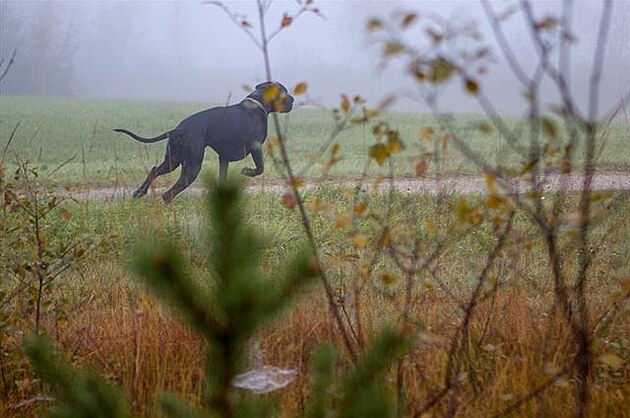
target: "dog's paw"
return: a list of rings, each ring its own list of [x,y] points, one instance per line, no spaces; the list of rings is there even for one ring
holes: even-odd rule
[[[242,169],[242,174],[246,176],[253,177],[260,175],[261,173],[259,170],[247,167]]]

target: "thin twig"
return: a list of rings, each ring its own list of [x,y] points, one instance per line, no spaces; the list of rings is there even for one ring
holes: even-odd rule
[[[0,83],[5,78],[10,68],[11,68],[15,61],[15,57],[17,53],[17,49],[15,50],[14,50],[9,61],[7,65],[0,76]],[[4,58],[0,64],[0,68],[3,62],[4,64]]]
[[[272,120],[278,139],[282,163],[286,171],[292,193],[295,198],[305,232],[315,260],[319,267],[318,271],[320,279],[324,288],[328,302],[330,311],[337,325],[338,330],[353,363],[356,363],[357,355],[355,346],[352,342],[335,302],[334,293],[322,264],[317,241],[312,230],[310,219],[308,216],[302,196],[297,185],[286,147],[286,139],[283,134],[280,124],[278,115],[274,112],[272,115]],[[272,76],[268,46],[269,41],[266,36],[265,21],[265,5],[262,0],[257,0],[258,8],[258,14],[262,39],[261,48],[263,55],[267,79],[272,80]]]

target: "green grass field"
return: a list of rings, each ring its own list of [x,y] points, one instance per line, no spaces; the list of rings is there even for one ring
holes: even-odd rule
[[[134,185],[143,178],[151,167],[161,161],[166,143],[142,144],[111,130],[117,127],[124,127],[145,136],[152,136],[170,129],[186,116],[210,106],[203,103],[180,103],[9,97],[0,99],[0,143],[3,149],[13,130],[19,125],[6,157],[8,164],[14,163],[16,156],[29,161],[47,173],[54,172],[49,179],[68,186]],[[330,136],[335,124],[330,112],[311,108],[299,108],[280,119],[287,124],[290,156],[297,174],[315,160],[311,168],[303,174],[307,177],[319,177],[327,154],[318,157],[317,152]],[[334,178],[357,178],[367,169],[367,174],[372,177],[385,172],[388,168],[380,168],[372,161],[368,164],[367,148],[375,142],[370,125],[354,125],[343,131],[337,136],[342,160],[328,173]],[[388,113],[377,117],[399,131],[406,147],[396,158],[393,168],[396,175],[413,177],[415,165],[422,153],[432,149],[433,144],[418,137],[417,130],[438,126],[431,115],[400,113]],[[455,119],[459,135],[490,164],[517,165],[520,160],[495,130],[486,134],[477,129],[482,117],[461,115]],[[624,122],[614,122],[605,131],[607,140],[599,162],[600,169],[623,170],[630,168],[630,153],[627,144],[630,133],[630,125]],[[471,174],[479,172],[478,168],[459,154],[451,143],[439,170],[446,173]],[[505,122],[523,141],[527,140],[526,125],[513,118],[506,118]],[[213,174],[218,171],[218,162],[213,150],[208,150],[204,170]],[[241,167],[253,164],[248,158],[232,165],[231,173],[238,173]],[[273,179],[278,177],[268,157],[265,178]],[[176,176],[175,172],[163,180],[168,183]],[[429,175],[435,171],[435,165],[429,164]],[[578,156],[576,167],[580,169]]]
[[[450,345],[459,331],[463,309],[478,284],[486,297],[480,299],[471,320],[464,363],[453,390],[460,416],[493,416],[547,381],[574,358],[576,345],[556,300],[550,258],[543,234],[524,207],[517,208],[510,234],[481,282],[479,277],[499,239],[509,208],[509,199],[480,195],[467,196],[361,192],[333,182],[303,193],[313,235],[338,306],[369,344],[382,326],[401,326],[414,335],[414,346],[398,364],[406,417],[445,384]],[[155,416],[155,397],[167,390],[197,405],[203,401],[204,343],[178,316],[147,293],[129,267],[140,245],[170,237],[186,257],[186,269],[196,278],[208,281],[216,272],[206,259],[217,246],[207,235],[207,204],[201,196],[186,193],[167,206],[155,195],[142,199],[55,199],[44,193],[28,193],[29,185],[15,185],[16,195],[6,193],[16,181],[10,171],[3,174],[0,222],[0,417],[33,417],[43,415],[49,402],[22,403],[48,393],[26,362],[20,346],[23,336],[33,332],[35,283],[32,271],[14,267],[23,261],[70,251],[77,242],[100,241],[47,286],[43,296],[42,327],[75,365],[90,367],[127,394],[134,417]],[[147,137],[163,132],[206,105],[198,103],[167,103],[4,97],[0,102],[0,151],[6,147],[12,131],[20,123],[0,167],[12,169],[18,158],[39,167],[46,181],[33,187],[39,192],[63,185],[75,188],[135,186],[163,156],[165,143],[144,145],[111,130],[122,126]],[[630,312],[627,308],[630,247],[630,191],[597,192],[592,199],[589,249],[591,254],[586,293],[592,324],[591,416],[622,416],[630,403]],[[342,348],[322,286],[314,285],[257,334],[266,364],[300,370],[296,381],[286,388],[264,396],[279,416],[303,416],[312,371],[311,356],[317,347],[332,342]],[[282,271],[289,255],[308,242],[299,212],[275,193],[246,193],[244,208],[248,225],[256,232],[263,255],[262,273]],[[327,111],[301,108],[280,119],[288,126],[290,159],[299,174],[335,128]],[[556,235],[568,286],[577,278],[580,251],[576,227],[579,193],[550,193],[540,198],[527,196],[551,217],[550,201],[559,202]],[[329,172],[333,179],[350,178],[387,172],[368,157],[368,147],[375,142],[370,124],[347,128],[337,137],[343,159]],[[406,146],[391,165],[396,175],[413,176],[417,158],[434,144],[418,137],[417,130],[437,126],[430,115],[390,113],[379,117],[399,132]],[[575,373],[565,373],[511,415],[575,417]],[[459,116],[454,120],[463,139],[492,165],[517,166],[520,161],[496,132],[485,135],[475,127],[482,119],[477,116]],[[629,123],[617,121],[608,127],[598,167],[604,170],[630,170]],[[440,170],[448,174],[477,174],[480,170],[449,146]],[[439,250],[431,264],[409,276],[405,268],[417,250],[420,262]],[[526,141],[527,125],[513,118],[505,122]],[[209,149],[204,171],[217,174],[217,157]],[[392,394],[397,383],[396,366],[383,375]],[[450,415],[452,403],[445,398],[430,413]],[[319,177],[326,153],[305,176]],[[231,167],[232,177],[239,176],[240,167],[252,164],[249,158]],[[279,178],[268,157],[265,178]],[[48,217],[34,222],[32,213],[46,213]],[[343,355],[338,370],[350,365]],[[46,269],[54,263],[28,264]],[[44,234],[35,236],[35,225],[41,226]],[[177,172],[160,181],[167,185]],[[435,165],[429,164],[429,175],[435,174]]]

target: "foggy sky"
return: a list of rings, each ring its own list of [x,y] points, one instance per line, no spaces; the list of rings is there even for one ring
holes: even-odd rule
[[[53,94],[84,97],[144,100],[195,101],[214,103],[235,102],[243,95],[242,85],[252,85],[265,79],[262,55],[248,37],[217,6],[203,5],[201,0],[145,0],[127,1],[113,0],[31,1],[0,0],[0,54],[6,58],[15,47],[19,50],[16,63],[1,87],[0,94],[50,94],[53,72],[41,72],[40,79],[26,86],[20,76],[41,67],[56,68],[44,52],[35,53],[37,40],[26,29],[22,33],[13,28],[27,26],[34,21],[46,19],[50,27],[40,35],[43,43],[53,37],[73,51],[72,76],[64,90]],[[328,107],[338,104],[341,93],[366,97],[374,104],[391,93],[403,95],[414,86],[399,65],[391,65],[385,70],[379,68],[381,49],[371,41],[365,30],[366,19],[375,16],[389,18],[394,13],[406,10],[429,11],[458,22],[477,21],[485,39],[493,49],[496,62],[484,78],[482,86],[502,113],[520,113],[524,105],[522,88],[508,70],[493,38],[478,1],[315,1],[324,18],[307,13],[279,35],[270,45],[273,78],[290,87],[302,81],[308,81],[310,96]],[[630,89],[630,1],[615,1],[602,83],[601,108],[606,111]],[[576,1],[573,19],[577,43],[572,53],[571,86],[582,105],[586,105],[588,78],[592,66],[594,45],[601,1]],[[532,71],[535,53],[520,15],[515,15],[505,26],[519,60],[527,70]],[[456,85],[443,92],[443,109],[456,112],[479,112],[475,102]],[[255,1],[228,1],[224,4],[252,23],[256,36],[258,29]],[[296,11],[295,1],[276,1],[268,13],[267,24],[271,31],[278,26],[284,11]],[[543,18],[552,10],[560,11],[561,1],[534,1],[537,16]],[[423,105],[401,98],[395,108],[405,110],[424,110]],[[493,3],[498,12],[513,2],[497,1]],[[553,89],[549,88],[547,101],[555,100]]]

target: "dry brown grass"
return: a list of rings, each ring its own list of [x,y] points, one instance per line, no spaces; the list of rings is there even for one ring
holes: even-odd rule
[[[58,340],[77,365],[90,365],[109,380],[123,387],[137,416],[152,416],[156,396],[165,390],[173,392],[193,402],[199,402],[202,390],[205,350],[203,341],[184,326],[168,311],[134,287],[123,283],[89,291],[84,297],[84,303],[75,307],[72,320],[58,328]],[[573,345],[560,317],[546,314],[551,297],[517,285],[510,285],[482,304],[472,323],[469,349],[464,361],[474,373],[463,374],[453,392],[458,404],[456,416],[492,416],[548,380],[571,359]],[[320,291],[316,287],[261,331],[259,341],[264,353],[264,364],[299,369],[298,379],[285,389],[266,395],[280,417],[302,416],[308,397],[309,360],[316,346],[336,340],[335,329]],[[454,299],[436,291],[415,296],[411,318],[422,325],[411,353],[402,360],[403,387],[408,406],[404,415],[410,414],[442,387],[449,345],[460,316]],[[625,364],[615,369],[599,363],[593,378],[591,416],[626,416],[630,406],[630,369],[625,351]],[[572,416],[575,404],[571,375],[562,378],[516,411],[515,416]],[[402,302],[396,299],[384,301],[378,293],[364,296],[363,305],[370,321],[366,331],[369,336],[399,311]],[[626,310],[608,327],[606,337],[600,339],[602,344],[630,340],[630,316]],[[8,416],[35,416],[39,411],[33,406],[5,411]],[[449,397],[446,397],[429,416],[441,416],[447,413]],[[394,388],[396,367],[392,367],[389,380]],[[595,319],[604,313],[596,305],[592,313]]]
[[[88,231],[101,228],[115,234],[110,252],[97,255],[75,275],[63,278],[50,298],[69,300],[63,307],[67,319],[54,322],[49,317],[43,326],[58,342],[75,365],[92,368],[125,391],[135,416],[155,416],[154,404],[159,394],[167,390],[195,403],[200,402],[205,370],[206,344],[167,309],[140,288],[123,263],[135,237],[127,230],[130,223],[148,228],[154,224],[167,229],[183,243],[197,277],[207,277],[205,255],[209,248],[199,231],[198,206],[182,206],[164,210],[124,203],[98,206],[86,221]],[[513,416],[566,417],[575,414],[575,376],[564,375],[552,380],[573,359],[576,347],[562,315],[553,309],[554,293],[542,244],[530,236],[531,225],[518,222],[515,242],[507,247],[488,278],[497,277],[503,285],[483,299],[473,315],[461,365],[464,370],[452,391],[426,416],[432,416],[491,417],[546,383],[552,382],[515,411]],[[436,262],[437,273],[446,291],[431,277],[418,276],[418,284],[412,300],[408,324],[400,318],[405,306],[405,293],[396,282],[391,290],[379,282],[365,286],[360,299],[362,325],[368,341],[386,324],[405,327],[414,334],[412,351],[390,369],[388,381],[395,390],[399,365],[405,399],[404,415],[409,417],[444,387],[449,350],[463,317],[461,308],[469,300],[473,284],[469,274],[479,270],[486,250],[493,242],[492,233],[482,228],[461,240]],[[593,346],[596,357],[612,353],[622,364],[597,360],[592,375],[590,416],[624,417],[630,408],[630,310],[621,307],[608,323],[597,323],[617,299],[624,297],[620,290],[627,275],[628,235],[627,194],[593,232],[594,257],[587,292],[593,328],[598,328]],[[258,334],[265,364],[299,370],[295,383],[265,396],[279,417],[301,416],[309,399],[309,363],[317,346],[331,342],[342,348],[321,287],[314,286]],[[271,231],[265,269],[282,268],[282,258],[299,239],[299,230],[273,195],[271,209],[266,207],[265,218],[251,221],[262,231]],[[16,409],[12,407],[46,392],[24,364],[8,371],[7,378],[21,381],[13,391],[3,394],[0,416],[17,417],[39,416],[47,402],[41,400]],[[343,249],[343,234],[334,228],[334,217],[315,225],[321,243],[330,243],[329,262]],[[361,281],[356,264],[345,264],[341,267],[328,267],[338,292],[353,288],[355,279]],[[425,200],[404,203],[400,222],[414,226],[414,220],[432,217]],[[348,358],[342,355],[338,369],[340,373],[351,368]],[[22,318],[19,328],[29,333],[31,318]],[[346,307],[352,317],[353,293],[349,292]],[[264,196],[253,204],[269,205]],[[338,203],[337,192],[325,198]],[[411,228],[408,234],[422,236]],[[448,411],[456,402],[457,410]]]

